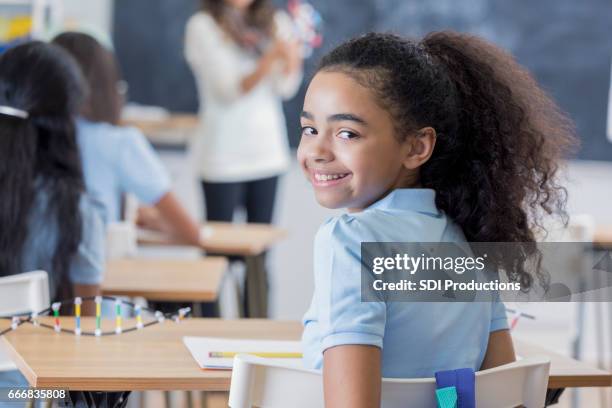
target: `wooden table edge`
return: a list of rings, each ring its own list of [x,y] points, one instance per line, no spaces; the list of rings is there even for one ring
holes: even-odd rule
[[[234,248],[230,250],[223,246],[206,245],[204,242],[199,248],[210,254],[213,256],[257,256],[261,254],[266,251],[266,246],[258,245],[253,245],[245,246],[238,248]]]
[[[198,245],[182,244],[174,242],[169,237],[157,239],[139,238],[137,240],[138,245],[153,246],[157,245],[164,246],[175,246],[188,247],[202,250],[211,254],[210,256],[258,256],[289,235],[288,230],[271,224],[260,224],[263,226],[270,227],[274,229],[275,234],[272,240],[265,244],[250,245],[246,245],[229,249],[225,244],[221,245],[210,244],[205,240]],[[208,222],[214,228],[216,224],[222,224],[226,226],[232,223],[220,222]],[[257,225],[255,222],[250,225]],[[235,224],[239,226],[240,224]]]
[[[231,377],[220,379],[187,378],[179,385],[175,384],[170,387],[167,385],[177,379],[173,377],[160,377],[154,380],[135,380],[132,378],[124,378],[118,377],[101,381],[98,378],[91,381],[86,378],[82,378],[77,381],[68,381],[61,387],[57,387],[57,376],[50,379],[41,376],[37,378],[36,386],[30,383],[32,387],[41,388],[47,388],[64,389],[72,391],[103,391],[108,392],[131,391],[214,391],[228,392],[230,387]],[[129,387],[121,386],[127,382],[131,383]]]
[[[32,387],[39,387],[38,382],[38,378],[35,373],[31,368],[21,356],[15,349],[10,341],[6,337],[6,335],[2,335],[2,340],[6,346],[4,349],[9,355],[9,356],[18,369]],[[57,387],[51,387],[54,388],[59,388]]]
[[[549,359],[551,363],[555,360],[560,361],[570,361],[574,364],[576,362],[583,366],[585,366],[594,371],[596,373],[582,374],[561,374],[549,375],[548,389],[563,388],[605,387],[612,387],[612,372],[594,366],[587,362],[575,359],[571,357],[552,351],[548,351],[541,346],[530,342],[521,338],[513,338],[515,350],[519,349],[530,348],[536,352],[530,356],[538,355]]]
[[[161,240],[154,240],[143,238],[138,239],[138,245],[149,246],[170,246],[185,247],[197,249],[204,251],[210,254],[209,256],[219,257],[230,256],[258,256],[264,252],[275,243],[279,241],[282,237],[280,237],[266,245],[252,245],[229,249],[225,246],[221,245],[214,245],[203,243],[199,246],[178,244],[168,240],[163,241]]]
[[[585,388],[612,387],[612,374],[606,375],[582,375],[578,377],[570,375],[557,375],[549,377],[548,389],[569,388]]]
[[[144,289],[140,290],[131,290],[102,287],[103,295],[114,296],[142,297],[152,301],[171,302],[214,302],[218,300],[218,293],[195,291],[191,292],[185,291],[171,291],[157,292]]]

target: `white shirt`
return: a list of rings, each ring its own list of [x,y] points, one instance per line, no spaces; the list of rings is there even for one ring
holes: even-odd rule
[[[286,77],[279,66],[247,93],[241,93],[241,80],[253,72],[257,65],[257,57],[245,51],[223,32],[211,15],[200,11],[189,19],[186,28],[185,54],[196,79],[200,101],[200,122],[191,147],[198,175],[205,181],[216,182],[232,182],[247,181],[279,175],[288,169],[290,161],[285,122],[281,100],[291,98],[297,91],[302,79],[302,71]],[[277,12],[275,18],[277,33],[281,38],[289,38],[292,34],[291,20],[285,13]]]

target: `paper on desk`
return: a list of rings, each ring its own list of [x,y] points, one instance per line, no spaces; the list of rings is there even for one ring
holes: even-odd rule
[[[182,338],[184,343],[200,367],[204,369],[231,369],[233,364],[233,358],[213,358],[209,357],[209,352],[284,352],[293,353],[302,351],[301,342],[297,341],[258,340],[252,339],[233,339],[213,337],[189,337],[187,336]],[[301,365],[301,359],[292,359],[285,358],[281,359],[268,359],[272,361],[281,361],[284,363]]]
[[[164,242],[168,240],[168,235],[162,232],[144,228],[139,227],[136,231],[137,239],[141,241],[160,242],[160,243]]]

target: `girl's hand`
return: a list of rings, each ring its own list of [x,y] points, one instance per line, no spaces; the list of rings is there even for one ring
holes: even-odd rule
[[[136,223],[140,227],[161,232],[165,232],[167,228],[159,212],[159,210],[153,207],[140,206],[138,209]]]

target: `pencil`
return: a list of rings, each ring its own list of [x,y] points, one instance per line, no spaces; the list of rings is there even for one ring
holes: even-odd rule
[[[251,352],[244,351],[240,352],[209,352],[209,358],[232,358],[239,354],[247,354],[267,358],[302,358],[302,353],[296,352]]]

